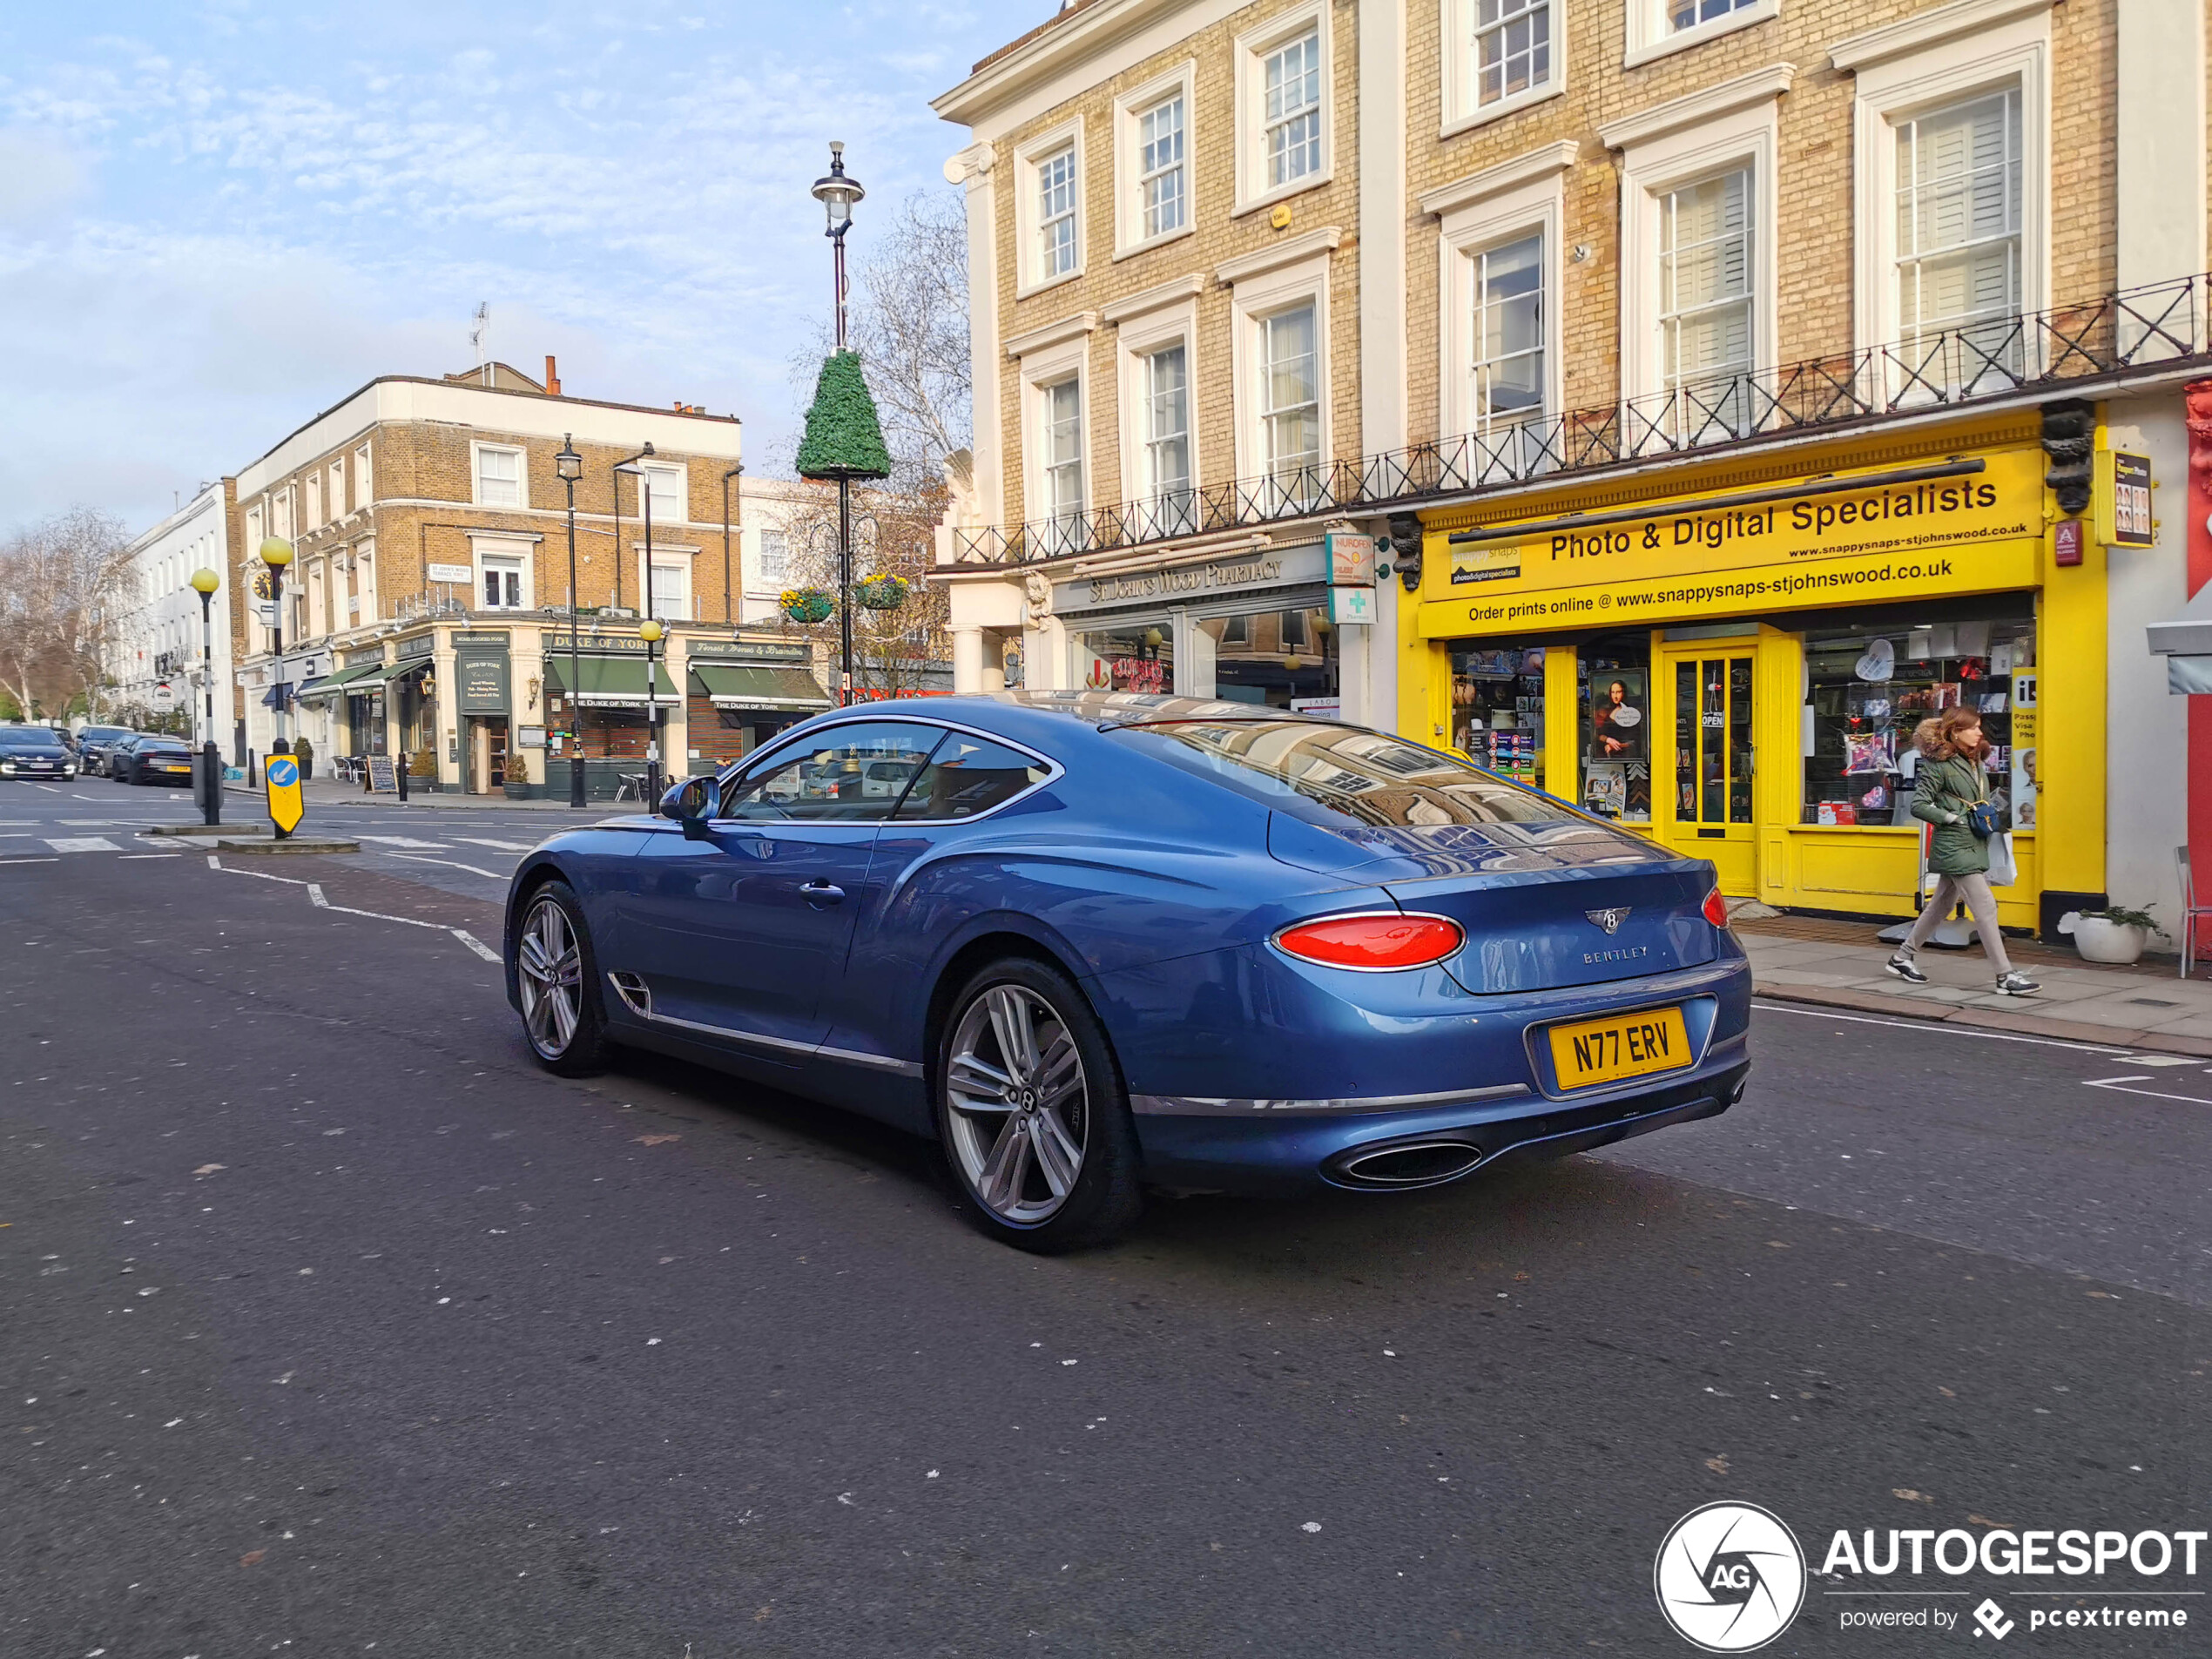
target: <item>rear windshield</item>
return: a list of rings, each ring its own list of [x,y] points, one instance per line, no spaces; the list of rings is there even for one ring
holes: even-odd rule
[[[1392,737],[1332,722],[1289,718],[1216,723],[1175,721],[1120,728],[1111,733],[1116,741],[1310,822],[1334,827],[1354,824],[1379,827],[1432,827],[1501,822],[1548,824],[1581,821],[1567,805],[1503,781],[1457,758]]]
[[[138,752],[188,752],[186,746],[179,740],[161,738],[144,741],[138,745]]]

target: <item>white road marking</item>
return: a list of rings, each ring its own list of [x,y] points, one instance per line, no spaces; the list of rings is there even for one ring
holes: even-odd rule
[[[1944,1022],[1888,1019],[1831,1012],[1824,1009],[1754,1000],[1753,1008],[1762,1012],[1782,1013],[1924,1032],[2064,1048],[2114,1058],[2126,1057],[2128,1049],[2052,1039],[2043,1039],[1953,1025]]]
[[[500,954],[485,945],[465,930],[458,928],[449,929],[455,937],[482,958],[489,961],[498,962],[502,960]]]
[[[180,857],[182,854],[172,853],[143,853],[130,854],[121,854],[120,859],[126,860],[165,859]]]
[[[451,850],[448,844],[401,836],[374,835],[363,833],[355,835],[357,840],[404,847],[435,850]]]
[[[2128,1087],[2127,1085],[2151,1081],[2150,1077],[2129,1076],[2101,1080],[2084,1080],[2084,1086],[2104,1089],[2108,1090],[2195,1104],[2212,1105],[2212,1098],[2186,1096],[2153,1089]]]
[[[464,930],[419,919],[398,916],[330,903],[319,883],[259,871],[229,868],[220,863],[219,855],[210,853],[207,857],[209,867],[230,873],[240,873],[306,887],[312,904],[316,907],[334,913],[379,920],[448,933],[481,958],[496,962],[502,961],[499,955]]]
[[[105,837],[92,837],[43,838],[56,853],[69,853],[90,852],[120,852],[120,847]]]
[[[516,853],[532,851],[534,844],[523,844],[502,840],[462,836],[454,836],[455,840],[498,850]]]
[[[457,868],[495,880],[506,881],[509,876],[453,861],[427,857],[420,854],[401,853],[389,855],[414,861],[425,862]]]
[[[0,860],[0,865],[18,865],[61,861],[57,857],[31,857],[3,860]]]

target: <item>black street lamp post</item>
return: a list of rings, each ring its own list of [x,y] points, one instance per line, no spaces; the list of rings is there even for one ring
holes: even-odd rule
[[[831,142],[832,172],[814,183],[810,192],[824,204],[826,218],[826,235],[833,242],[834,350],[840,354],[847,349],[846,311],[847,280],[845,236],[852,225],[852,209],[866,194],[860,184],[844,171],[842,142]],[[840,650],[840,706],[851,705],[853,687],[853,652],[852,601],[851,479],[841,473],[838,479],[839,503],[839,559]]]
[[[723,569],[725,604],[725,624],[733,625],[735,621],[735,595],[733,588],[731,546],[732,528],[731,482],[741,475],[744,469],[740,462],[722,475],[723,522]]]
[[[220,585],[221,577],[212,569],[202,568],[191,577],[191,585],[200,597],[203,617],[203,671],[205,720],[200,762],[201,801],[205,825],[211,826],[219,826],[222,779],[220,760],[215,737],[214,691],[212,667],[212,599]]]
[[[574,450],[570,435],[564,434],[564,448],[555,456],[557,474],[565,486],[569,572],[570,672],[565,700],[570,762],[570,806],[574,811],[586,806],[586,763],[581,745],[578,694],[580,688],[580,592],[578,589],[575,510],[575,487],[583,475],[583,457]]]

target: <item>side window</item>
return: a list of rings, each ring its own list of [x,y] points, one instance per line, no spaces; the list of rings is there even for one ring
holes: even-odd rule
[[[989,740],[955,732],[949,734],[916,779],[896,815],[900,820],[942,820],[972,817],[1001,804],[1051,776],[1049,768],[1027,755]]]
[[[944,735],[940,728],[905,722],[869,722],[837,725],[764,763],[764,769],[748,770],[729,785],[720,816],[726,819],[755,822],[826,821],[872,823],[889,817]]]

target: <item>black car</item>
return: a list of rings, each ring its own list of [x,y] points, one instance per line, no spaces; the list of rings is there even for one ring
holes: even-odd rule
[[[64,779],[77,776],[78,760],[51,728],[37,725],[0,726],[0,779]]]
[[[192,782],[192,763],[190,749],[179,738],[141,735],[111,749],[109,758],[109,775],[132,785],[157,782],[188,785]]]
[[[125,739],[139,734],[128,728],[113,725],[88,725],[79,729],[75,735],[80,767],[85,776],[99,775],[105,772],[107,755],[111,747]]]

